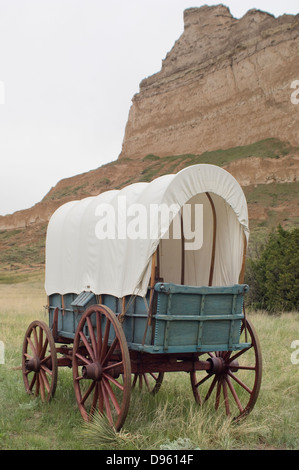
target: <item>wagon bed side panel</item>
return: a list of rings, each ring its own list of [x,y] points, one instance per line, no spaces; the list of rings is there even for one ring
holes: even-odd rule
[[[162,353],[195,352],[201,352],[217,350],[221,351],[242,349],[247,345],[239,342],[242,321],[244,317],[243,312],[243,295],[247,290],[247,286],[239,285],[227,287],[200,287],[178,286],[171,284],[157,284],[155,288],[158,294],[157,305],[157,310],[155,318],[155,328],[154,343],[151,352]]]

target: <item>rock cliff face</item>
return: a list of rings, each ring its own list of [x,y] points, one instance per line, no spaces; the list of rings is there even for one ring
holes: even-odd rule
[[[140,92],[133,97],[120,157],[141,158],[150,153],[162,156],[189,153],[199,153],[220,148],[229,148],[254,142],[270,137],[275,137],[298,146],[299,106],[291,103],[291,85],[295,80],[299,80],[299,16],[286,15],[276,18],[269,14],[256,10],[251,10],[242,18],[238,20],[232,17],[228,8],[219,5],[214,7],[191,8],[184,12],[184,31],[164,60],[160,72],[142,81],[140,85]]]

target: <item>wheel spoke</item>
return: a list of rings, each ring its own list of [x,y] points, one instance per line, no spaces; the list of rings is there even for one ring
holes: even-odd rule
[[[96,384],[96,382],[92,382],[82,398],[81,397],[80,404],[82,404],[83,405],[93,390]]]
[[[40,386],[40,390],[42,401],[45,401],[45,386],[42,374],[40,372],[38,375],[38,378]]]
[[[28,344],[30,345],[31,349],[35,356],[39,355],[38,354],[38,353],[30,337],[27,337]]]
[[[239,351],[238,352],[238,353],[231,357],[229,363],[230,361],[230,363],[238,358],[250,350],[252,346],[251,345],[250,347],[243,349]]]
[[[88,327],[91,341],[93,352],[93,356],[92,356],[94,360],[98,360],[97,347],[94,331],[90,317],[88,317],[87,320]]]
[[[39,332],[38,349],[40,357],[43,357],[43,352],[42,354],[43,348],[43,329],[41,328],[39,328]],[[45,342],[46,344],[46,341]]]
[[[156,382],[158,379],[158,375],[153,373],[149,373],[149,374]]]
[[[41,365],[41,371],[43,371],[49,375],[52,376],[53,372],[48,368],[44,365]]]
[[[106,373],[109,369],[110,370],[114,368],[119,367],[123,365],[123,361],[121,361],[119,362],[110,364],[110,365],[102,368],[103,372],[105,371]]]
[[[40,392],[40,376],[37,372],[36,377],[36,382],[35,395],[37,398]],[[41,392],[41,397],[42,395],[42,390]]]
[[[133,378],[132,385],[133,389],[136,385],[136,384],[138,380],[138,386],[139,390],[142,390],[143,386],[143,384],[145,384],[147,391],[152,394],[156,394],[159,390],[161,386],[163,380],[164,374],[164,372],[155,373],[151,372],[147,372],[149,373],[135,373]]]
[[[99,399],[100,388],[101,388],[97,382],[94,389],[94,390],[92,403],[90,411],[90,413],[92,416],[95,412],[97,407],[98,397]]]
[[[82,331],[79,332],[80,336],[80,337],[89,354],[93,361],[97,360],[96,359],[94,355],[94,353],[86,337]]]
[[[208,380],[212,378],[210,377],[213,377],[213,375],[206,375],[205,377],[198,382],[195,386],[197,388]]]
[[[108,362],[114,351],[118,343],[118,338],[116,337],[113,341],[105,357],[102,361],[102,363],[103,365]]]
[[[104,377],[111,382],[116,386],[122,391],[124,391],[124,387],[121,383],[117,382],[117,380],[111,376],[105,373],[103,373],[103,377]]]
[[[35,350],[37,354],[37,356],[40,352],[40,346],[39,341],[37,335],[36,327],[34,327],[32,331],[33,335],[33,337],[35,345]]]
[[[139,389],[141,390],[143,386],[143,375],[141,374],[140,373],[138,377]]]
[[[40,353],[40,358],[44,358],[46,351],[47,348],[49,343],[48,344],[48,339],[46,338]]]
[[[214,389],[217,382],[217,379],[215,375],[213,379],[213,380],[205,397],[205,400],[203,401],[207,401],[211,395]]]
[[[98,410],[101,415],[103,412],[104,403],[104,399],[102,389],[101,384],[98,384]]]
[[[111,426],[113,427],[113,420],[111,410],[108,393],[107,392],[103,382],[102,381],[101,386],[106,412],[107,417]]]
[[[50,385],[47,377],[44,371],[42,370],[40,370],[40,374],[42,378],[42,380],[46,389],[47,389],[47,392],[50,393]]]
[[[149,382],[147,374],[143,374],[143,379],[149,392],[151,391],[151,387]]]
[[[230,416],[230,409],[228,395],[227,384],[225,380],[222,380],[221,382],[222,384],[224,400],[225,404],[226,414],[228,416]]]
[[[243,408],[242,406],[238,396],[232,383],[230,379],[230,377],[226,377],[226,381],[228,385],[232,395],[241,413],[245,410]]]
[[[51,354],[45,357],[42,358],[44,359],[41,359],[40,363],[43,364],[44,364],[48,361],[51,360]]]
[[[106,318],[106,322],[104,336],[102,347],[102,351],[100,359],[101,363],[103,363],[103,359],[106,355],[110,330],[110,322],[108,318]]]
[[[96,312],[96,317],[97,335],[97,339],[98,351],[101,351],[102,347],[102,316],[100,312]]]
[[[88,365],[92,363],[92,361],[81,354],[80,353],[76,353],[75,356],[86,364]]]
[[[236,376],[229,371],[228,375],[232,378],[244,389],[250,394],[252,393],[252,390],[243,382]]]
[[[215,384],[217,383],[216,399],[215,404],[215,410],[218,410],[220,401],[221,389],[221,380],[217,380],[216,376],[215,378]]]
[[[238,370],[247,370],[256,371],[256,366],[250,366],[238,365],[237,368],[238,366]]]
[[[24,353],[24,355],[28,360],[29,358],[29,360],[33,358],[33,356],[28,354],[29,353]]]
[[[32,391],[37,379],[37,373],[34,373],[34,375],[29,386],[29,391],[32,392]],[[27,372],[30,373],[30,371]]]
[[[120,409],[121,409],[116,398],[114,393],[109,382],[105,380],[103,381],[104,387],[105,387],[112,402],[118,415],[120,414]]]

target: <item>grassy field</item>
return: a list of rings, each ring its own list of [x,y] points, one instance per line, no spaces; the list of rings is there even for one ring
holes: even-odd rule
[[[201,449],[205,450],[258,449],[284,449],[288,450],[299,449],[299,364],[292,364],[291,356],[294,351],[291,347],[292,342],[299,339],[299,313],[270,316],[264,313],[248,313],[258,333],[263,352],[263,379],[260,394],[254,409],[247,419],[238,424],[231,422],[220,411],[216,412],[209,404],[201,408],[194,401],[189,376],[185,373],[166,375],[159,393],[153,397],[145,391],[133,390],[129,413],[124,427],[120,433],[115,433],[106,426],[104,420],[100,419],[89,425],[83,423],[74,395],[71,369],[59,368],[58,385],[54,399],[48,404],[44,404],[38,399],[32,398],[25,393],[20,367],[22,343],[27,326],[33,319],[47,320],[44,307],[46,301],[41,277],[36,276],[25,282],[10,284],[0,283],[0,339],[5,345],[5,363],[0,365],[0,450],[65,450],[98,449],[114,450],[145,449],[151,450],[168,449]]]

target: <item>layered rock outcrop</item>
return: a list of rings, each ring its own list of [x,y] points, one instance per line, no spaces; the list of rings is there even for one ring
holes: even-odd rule
[[[299,145],[299,106],[291,103],[292,83],[299,78],[299,16],[285,15],[277,18],[267,13],[252,9],[241,19],[233,18],[228,8],[222,5],[213,7],[190,8],[184,12],[184,31],[164,60],[160,72],[142,81],[140,85],[140,92],[133,97],[120,157],[141,158],[150,153],[162,156],[189,153],[199,154],[207,150],[245,145],[270,137],[275,137],[295,145]]]

